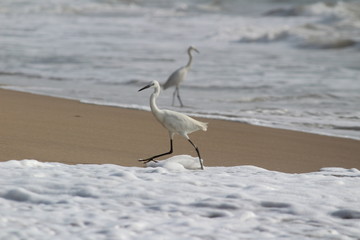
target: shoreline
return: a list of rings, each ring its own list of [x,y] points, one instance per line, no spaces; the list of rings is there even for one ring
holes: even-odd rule
[[[144,166],[136,160],[168,151],[169,145],[168,132],[153,117],[151,113],[146,111],[84,103],[76,100],[72,100],[4,89],[0,89],[0,122],[2,126],[0,141],[0,161],[28,159],[51,162],[60,162],[70,164],[85,163],[104,164],[108,163],[126,166]],[[190,135],[193,142],[199,147],[205,166],[227,166],[252,165],[266,169],[292,173],[298,173],[316,171],[324,167],[360,168],[360,141],[354,139],[329,136],[303,132],[259,126],[224,120],[193,117],[209,123],[207,132],[196,132]],[[174,140],[174,154],[165,157],[184,154],[196,156],[196,152],[184,138],[176,136]]]

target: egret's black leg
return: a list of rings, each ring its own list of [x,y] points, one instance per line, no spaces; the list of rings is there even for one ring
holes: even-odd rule
[[[177,95],[177,97],[180,103],[180,106],[183,107],[184,106],[180,97],[179,88],[180,87],[176,87]]]
[[[202,170],[204,170],[203,164],[201,158],[200,153],[198,149],[194,143],[189,139],[188,140],[192,145],[195,149],[198,155],[199,160],[200,164]]]
[[[176,87],[173,93],[172,106],[174,106],[175,102],[175,96],[177,92],[177,88]]]
[[[151,161],[157,162],[157,161],[153,159],[166,155],[171,154],[173,151],[173,141],[174,140],[170,139],[170,151],[168,152],[153,156],[149,158],[145,159],[142,159],[138,160],[145,163],[145,164]]]

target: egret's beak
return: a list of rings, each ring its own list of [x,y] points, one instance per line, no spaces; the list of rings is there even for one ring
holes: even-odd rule
[[[195,48],[193,48],[194,51],[198,53],[201,53]]]
[[[147,85],[137,91],[139,92],[143,90],[151,87],[152,85],[153,84],[148,84],[150,85]]]

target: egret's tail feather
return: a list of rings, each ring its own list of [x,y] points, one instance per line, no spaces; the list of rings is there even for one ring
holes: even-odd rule
[[[208,123],[206,122],[207,123],[203,122],[200,122],[201,130],[206,131],[207,131],[207,129],[208,125],[207,127]]]
[[[165,90],[170,87],[174,85],[175,84],[171,84],[171,81],[170,83],[168,79],[165,83],[161,84],[162,89]]]
[[[207,131],[207,127],[208,123],[207,122],[203,122],[196,120],[192,118],[190,118],[194,125],[193,124],[193,129],[190,131],[187,132],[190,133],[198,130]]]

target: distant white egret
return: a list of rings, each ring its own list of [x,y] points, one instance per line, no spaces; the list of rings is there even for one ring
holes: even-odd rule
[[[150,84],[137,91],[140,91],[152,87],[154,88],[154,92],[151,95],[150,100],[150,104],[151,110],[156,119],[168,130],[170,139],[170,151],[165,153],[159,154],[146,159],[138,160],[147,163],[153,161],[157,161],[153,159],[166,155],[173,153],[173,138],[176,133],[186,138],[196,150],[200,163],[201,169],[204,169],[202,161],[199,150],[196,146],[190,139],[187,135],[198,130],[207,131],[207,123],[201,122],[194,119],[184,114],[175,111],[159,109],[156,103],[156,100],[160,93],[160,84],[156,81],[152,81]]]
[[[187,74],[191,67],[192,61],[192,51],[199,53],[199,52],[195,47],[191,46],[190,46],[187,51],[189,58],[188,63],[184,66],[178,69],[170,75],[166,82],[164,83],[163,88],[165,90],[170,87],[175,86],[175,89],[173,95],[172,106],[174,106],[175,96],[176,94],[181,106],[182,107],[184,106],[181,100],[179,90],[179,85],[183,82],[187,75]]]

